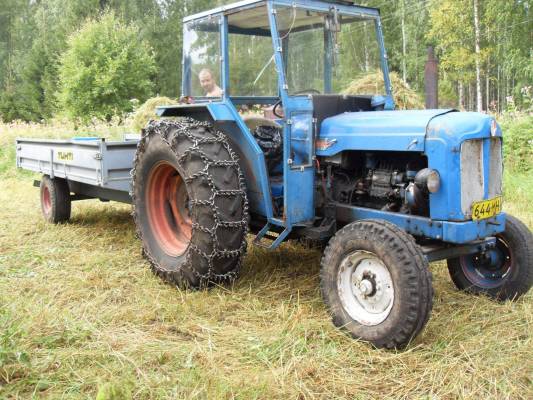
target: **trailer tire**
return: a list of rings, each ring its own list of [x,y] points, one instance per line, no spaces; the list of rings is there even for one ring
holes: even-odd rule
[[[515,300],[529,291],[533,284],[533,236],[528,227],[512,215],[507,214],[505,231],[495,236],[497,240],[496,248],[483,254],[467,255],[447,260],[448,267],[451,278],[457,288],[473,294],[483,294],[500,301]]]
[[[60,178],[51,178],[47,175],[43,175],[40,184],[40,200],[42,213],[45,220],[51,223],[60,223],[68,221],[71,215],[71,202],[70,191],[67,180]]]
[[[137,233],[142,242],[143,253],[149,261],[154,272],[166,281],[182,288],[205,288],[215,284],[232,282],[238,275],[242,257],[246,250],[246,237],[248,226],[248,206],[244,181],[236,155],[231,148],[225,135],[206,123],[187,118],[174,121],[151,121],[144,130],[138,145],[133,167],[133,212]]]
[[[427,260],[412,236],[391,223],[381,220],[361,220],[350,224],[341,229],[330,241],[321,260],[321,291],[335,325],[346,330],[355,338],[367,341],[379,348],[403,348],[421,331],[428,321],[431,312],[433,299],[432,277]]]

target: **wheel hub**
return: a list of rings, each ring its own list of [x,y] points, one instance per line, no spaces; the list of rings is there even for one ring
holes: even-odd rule
[[[42,199],[41,197],[42,207],[45,214],[49,214],[50,213],[52,208],[51,197],[49,189],[47,186],[43,186],[42,193],[41,192]]]
[[[390,273],[385,265],[375,254],[364,251],[357,251],[344,258],[339,269],[338,280],[339,295],[342,303],[347,313],[355,320],[364,325],[376,325],[384,321],[391,311],[394,300],[394,289]]]
[[[499,236],[495,248],[485,252],[476,254],[472,256],[464,256],[460,258],[460,265],[465,275],[471,282],[480,287],[487,289],[499,287],[503,284],[509,275],[513,264],[510,250],[507,245]]]
[[[366,297],[372,293],[375,289],[373,284],[370,280],[366,279],[365,279],[361,281],[360,282],[358,286],[356,286],[356,290],[359,290],[361,294],[365,297]]]

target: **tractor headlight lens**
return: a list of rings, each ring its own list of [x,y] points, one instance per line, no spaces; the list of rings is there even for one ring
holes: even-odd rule
[[[427,179],[427,188],[431,193],[435,193],[439,190],[440,186],[440,176],[437,170],[431,170]]]
[[[440,176],[437,170],[432,169],[428,168],[424,168],[417,173],[415,177],[415,182],[416,186],[425,192],[436,193],[440,188]]]

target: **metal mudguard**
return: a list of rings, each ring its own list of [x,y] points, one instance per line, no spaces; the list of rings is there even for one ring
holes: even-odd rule
[[[199,120],[214,123],[216,128],[224,132],[228,137],[233,149],[239,156],[241,167],[246,179],[247,191],[251,211],[272,220],[273,214],[269,180],[263,153],[259,146],[235,108],[231,101],[209,102],[163,106],[157,108],[157,115],[165,117],[189,117]]]

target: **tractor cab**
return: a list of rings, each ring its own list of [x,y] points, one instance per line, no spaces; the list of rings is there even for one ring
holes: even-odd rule
[[[248,182],[248,194],[251,199],[251,211],[265,217],[268,222],[290,229],[294,225],[312,223],[315,216],[314,196],[316,157],[316,146],[326,149],[329,142],[319,140],[321,125],[326,118],[349,112],[373,111],[394,108],[378,9],[355,6],[349,2],[264,1],[244,1],[184,18],[182,97],[188,104],[161,108],[160,114],[164,116],[181,115],[207,120],[226,133],[242,159],[254,160],[242,166]],[[359,93],[349,87],[352,80],[377,75],[374,93]]]
[[[345,2],[326,2],[246,1],[188,17],[184,21],[183,64],[183,96],[195,102],[208,102],[231,100],[234,105],[278,105],[274,113],[282,119],[283,111],[289,104],[282,106],[283,100],[299,98],[312,98],[313,108],[318,119],[348,111],[368,111],[378,108],[393,108],[391,90],[378,10],[359,6],[347,6]],[[378,73],[379,78],[375,83],[374,93],[348,93],[351,81]],[[374,98],[373,94],[386,95]]]

